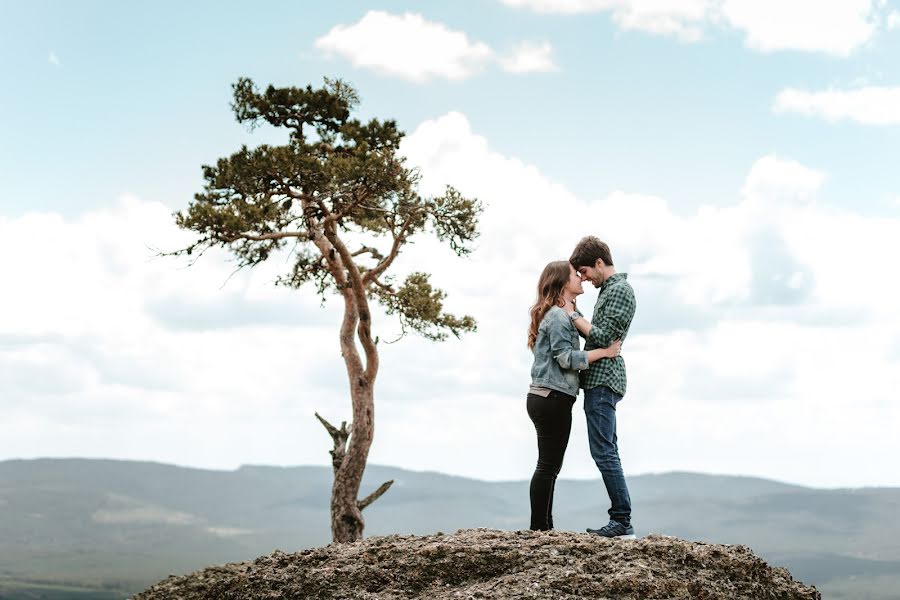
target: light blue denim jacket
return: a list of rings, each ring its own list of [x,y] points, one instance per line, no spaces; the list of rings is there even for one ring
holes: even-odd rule
[[[534,359],[531,371],[532,384],[551,389],[573,396],[577,396],[579,388],[578,372],[589,367],[587,352],[580,349],[580,338],[569,317],[562,308],[554,306],[549,309],[540,323],[535,344],[532,350]]]

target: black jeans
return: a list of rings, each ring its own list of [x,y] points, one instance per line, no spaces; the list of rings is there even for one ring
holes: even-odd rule
[[[538,460],[530,485],[531,520],[530,529],[535,530],[553,530],[552,508],[555,482],[562,465],[570,434],[572,419],[572,407],[575,401],[575,397],[553,390],[547,398],[529,393],[527,397],[527,411],[536,429],[538,450]]]

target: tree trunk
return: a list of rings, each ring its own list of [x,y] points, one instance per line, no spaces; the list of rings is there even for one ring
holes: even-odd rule
[[[353,410],[352,430],[346,455],[339,468],[335,471],[331,502],[331,523],[333,540],[337,542],[355,541],[361,539],[364,531],[364,520],[358,502],[359,491],[373,437],[373,427],[372,418],[374,407],[373,395],[370,390],[360,389],[359,385],[353,385],[351,391]]]
[[[393,482],[387,482],[362,501],[357,499],[374,433],[374,386],[379,364],[377,348],[371,336],[371,320],[365,283],[351,253],[340,238],[333,221],[323,226],[311,222],[308,226],[311,233],[311,238],[321,252],[344,300],[344,313],[339,339],[350,386],[353,419],[351,432],[344,423],[339,431],[317,415],[334,440],[334,448],[331,452],[334,475],[331,502],[331,522],[333,542],[352,542],[362,538],[364,527],[362,510],[386,491]],[[364,366],[356,341],[362,345],[366,360]],[[310,209],[310,200],[304,200],[304,209]]]
[[[356,349],[352,328],[345,326],[354,320],[355,310],[351,309],[345,316],[345,325],[342,329],[341,344],[350,383],[353,419],[351,431],[344,422],[339,430],[320,416],[316,415],[334,439],[334,448],[331,452],[334,477],[331,499],[331,522],[333,542],[352,542],[362,538],[365,524],[361,511],[388,490],[393,481],[388,481],[363,500],[358,500],[359,491],[374,433],[374,373],[369,376],[363,368]]]

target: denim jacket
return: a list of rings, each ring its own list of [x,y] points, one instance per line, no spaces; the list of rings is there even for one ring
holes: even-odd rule
[[[532,350],[534,359],[531,371],[532,384],[551,389],[573,396],[577,396],[579,388],[578,372],[589,367],[587,352],[580,350],[580,338],[569,317],[562,308],[554,306],[549,309],[540,323],[535,344]]]

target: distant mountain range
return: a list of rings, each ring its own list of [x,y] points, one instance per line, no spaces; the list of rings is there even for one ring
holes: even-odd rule
[[[211,564],[245,560],[277,550],[292,551],[330,543],[328,508],[332,475],[329,468],[245,466],[233,471],[211,471],[144,462],[68,459],[0,461],[0,600],[82,600],[123,598],[172,573],[185,573]],[[637,534],[662,533],[692,540],[747,545],[772,564],[788,567],[796,579],[818,586],[826,599],[900,599],[900,488],[819,490],[753,478],[681,473],[629,477]],[[391,490],[365,511],[367,536],[401,533],[429,533],[476,527],[522,529],[528,526],[528,481],[487,482],[433,473],[369,465],[361,496],[389,478],[396,480]],[[554,505],[556,528],[578,531],[605,523],[606,494],[600,479],[592,481],[559,480]]]

